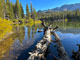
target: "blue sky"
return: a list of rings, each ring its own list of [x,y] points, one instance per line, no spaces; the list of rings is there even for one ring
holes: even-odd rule
[[[26,13],[25,9],[26,11],[26,4],[29,4],[30,7],[30,3],[31,1],[33,6],[38,12],[38,10],[42,10],[51,9],[57,7],[59,7],[65,4],[69,4],[80,3],[80,0],[19,0],[22,4],[23,5],[24,13]],[[13,0],[11,1],[15,3],[16,1],[17,0]]]

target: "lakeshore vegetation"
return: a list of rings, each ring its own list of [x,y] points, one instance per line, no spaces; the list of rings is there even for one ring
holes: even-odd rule
[[[9,0],[0,0],[0,18],[6,19],[11,21],[16,22],[18,19],[18,22],[23,22],[24,19],[26,23],[27,22],[28,22],[32,19],[34,21],[38,20],[37,15],[37,11],[36,13],[35,7],[34,9],[31,2],[31,6],[30,10],[28,4],[26,4],[26,14],[24,14],[23,6],[22,5],[19,1],[20,0],[16,0],[16,3],[13,3]]]
[[[12,31],[13,27],[13,24],[19,25],[20,24],[31,25],[32,26],[34,24],[39,24],[42,22],[38,19],[37,14],[37,13],[35,9],[35,7],[34,9],[31,2],[31,6],[30,10],[28,4],[26,4],[26,14],[24,14],[23,6],[22,5],[19,1],[20,0],[16,0],[16,2],[14,3],[11,2],[11,0],[0,0],[0,41],[3,37],[4,38],[5,35]],[[31,12],[30,13],[30,11],[31,11]]]

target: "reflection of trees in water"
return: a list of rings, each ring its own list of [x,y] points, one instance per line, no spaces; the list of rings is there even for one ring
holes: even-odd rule
[[[4,56],[5,58],[4,54],[9,51],[9,50],[11,46],[14,42],[13,38],[11,37],[8,38],[2,41],[0,41],[0,60],[3,60]]]
[[[37,30],[37,29],[35,25],[33,25],[32,28],[32,37],[33,39],[35,34]],[[36,29],[35,30],[35,28],[36,28]]]
[[[23,41],[25,42],[25,45],[21,47],[20,45],[20,49],[17,50],[17,47],[16,50],[13,48],[14,50],[13,51],[18,51],[19,50],[19,52],[21,48],[21,50],[25,50],[26,49],[34,43],[34,37],[36,33],[38,28],[42,28],[43,27],[36,25],[34,25],[31,27],[28,26],[28,31],[27,36],[28,34],[28,39],[26,40],[25,41],[24,40],[24,27],[18,26],[16,28],[16,25],[14,31],[15,31],[17,32],[13,34],[12,37],[10,37],[5,40],[1,42],[0,43],[0,60],[2,60],[3,56],[4,58],[4,53],[8,51],[9,51],[10,47],[13,43],[15,39],[19,40],[19,42],[21,45]],[[76,27],[76,28],[80,26],[80,24],[79,23],[75,23],[71,22],[72,23],[66,23],[65,27],[67,28],[70,27]],[[58,22],[52,24],[54,25],[52,26],[56,26],[56,24],[62,27],[62,23],[56,23]],[[30,39],[33,39],[31,40],[27,40]],[[10,56],[9,54],[8,58]],[[7,58],[6,60],[8,60]],[[69,29],[69,31],[70,31],[70,30]],[[36,37],[35,36],[35,38],[36,38]],[[17,45],[18,45],[18,44],[17,43]],[[7,55],[7,54],[6,53],[6,55]]]
[[[32,38],[34,38],[35,33],[36,35],[37,29],[41,28],[42,29],[41,25],[33,25],[32,28]]]
[[[28,26],[28,36],[29,40],[31,36],[31,28],[32,27]]]
[[[13,40],[15,41],[14,44],[13,43],[11,48],[14,48],[12,49],[8,52],[6,53],[6,57],[3,59],[7,60],[11,59],[12,60],[16,60],[16,56],[20,56],[19,55],[22,51],[23,50],[27,49],[29,47],[34,43],[35,39],[36,38],[38,38],[34,36],[36,33],[39,26],[37,26],[29,27],[29,26],[25,28],[29,28],[27,30],[25,29],[24,31],[24,27],[19,26],[16,27],[15,25],[14,31],[16,31],[12,36]],[[27,33],[27,36],[24,36],[25,34],[25,30],[27,31],[26,35]],[[24,37],[27,37],[28,35],[28,38],[24,39]],[[17,27],[20,28],[16,30]],[[33,37],[32,38],[32,36],[33,36]]]
[[[70,29],[59,29],[57,30],[63,33],[72,33],[77,34],[78,33],[79,34],[80,33],[80,29],[68,28]]]
[[[61,28],[65,28],[63,29],[70,28],[80,28],[80,22],[73,22],[75,21],[71,22],[65,22],[65,24],[63,24],[63,21],[59,22],[61,21],[57,22],[58,21],[51,23],[53,22],[47,22],[46,24],[52,23],[52,27],[55,27],[57,25]]]
[[[21,27],[19,32],[19,36],[18,39],[20,40],[21,44],[24,39],[24,27]]]
[[[38,26],[39,25],[33,25],[32,27],[28,26],[28,37],[29,39],[34,37],[35,33],[37,32]],[[31,38],[31,36],[32,36],[32,37]]]
[[[15,41],[12,45],[11,47],[12,49],[11,48],[9,52],[6,52],[5,56],[7,56],[3,59],[6,60],[15,60],[17,58],[19,51],[18,50],[22,49],[22,47],[23,43],[22,43],[24,39],[24,30],[25,32],[24,27],[18,26],[18,28],[20,29],[16,30],[17,26],[16,25],[14,31],[16,32],[12,35],[13,41]],[[16,56],[16,54],[17,54],[17,55]]]
[[[17,26],[15,27],[15,30],[16,31],[15,34],[13,35],[13,38],[17,38],[20,41],[21,44],[24,39],[24,31],[26,31],[24,30],[24,27],[21,26]],[[18,29],[17,28],[18,28]],[[17,29],[17,30],[16,29]]]

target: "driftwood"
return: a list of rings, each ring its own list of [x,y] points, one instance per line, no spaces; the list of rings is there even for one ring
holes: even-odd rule
[[[54,30],[53,34],[55,37],[55,38],[57,45],[57,50],[60,57],[61,58],[55,58],[57,57],[53,56],[55,60],[70,60],[68,55],[67,54],[67,53],[64,48],[61,42],[59,37],[55,31]]]
[[[80,60],[80,44],[77,44],[77,45],[79,48],[77,52],[76,53],[73,49],[72,51],[72,55],[73,53],[72,58],[74,58],[76,60]]]
[[[47,27],[43,22],[42,24],[44,27],[44,35],[42,40],[39,41],[41,42],[38,42],[36,46],[34,51],[28,53],[31,55],[29,56],[28,60],[45,60],[44,56],[46,51],[47,51],[49,44],[50,46],[51,40],[51,32],[52,30],[57,28],[58,27],[51,29],[51,26],[49,26]]]

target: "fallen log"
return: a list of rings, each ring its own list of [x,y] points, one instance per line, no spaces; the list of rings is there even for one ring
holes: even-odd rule
[[[35,51],[29,52],[30,56],[29,56],[28,60],[45,60],[45,56],[44,58],[45,54],[46,50],[47,52],[48,47],[50,44],[52,40],[51,39],[51,32],[53,29],[57,29],[55,28],[51,29],[51,26],[46,27],[44,23],[42,24],[44,27],[44,35],[42,40],[39,41],[41,42],[38,42],[34,50]]]
[[[57,50],[60,57],[60,58],[53,57],[57,60],[70,60],[68,55],[67,54],[67,53],[64,48],[61,42],[59,37],[55,31],[54,30],[53,34],[55,37],[55,38],[57,45]]]
[[[50,42],[46,40],[45,42],[44,39],[40,41],[36,46],[35,50],[34,51],[29,53],[30,55],[31,56],[27,59],[30,60],[45,60],[44,56],[48,46],[49,46]]]

